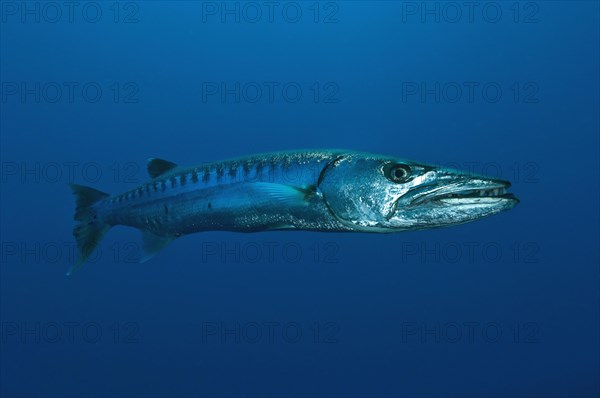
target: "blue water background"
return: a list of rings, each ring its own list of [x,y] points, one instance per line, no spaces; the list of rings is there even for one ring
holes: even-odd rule
[[[277,10],[272,23],[265,15],[257,22],[206,13],[207,2],[155,2],[117,3],[120,12],[115,23],[113,3],[100,3],[102,20],[92,24],[76,13],[73,22],[24,21],[3,8],[1,32],[1,220],[2,264],[0,268],[0,395],[13,397],[372,396],[409,397],[591,397],[599,395],[599,7],[597,1],[537,2],[533,11],[520,2],[517,22],[512,3],[500,2],[503,17],[495,24],[476,13],[474,21],[451,21],[409,14],[403,2],[321,2],[316,23],[313,3],[296,3],[304,13],[298,23],[287,22]],[[186,166],[254,153],[303,148],[348,148],[487,172],[509,179],[522,203],[510,212],[453,228],[386,235],[279,232],[257,234],[205,233],[180,238],[146,264],[133,263],[138,231],[114,227],[100,245],[103,255],[72,277],[64,277],[71,263],[67,248],[72,239],[74,201],[68,188],[67,162],[75,162],[73,181],[111,193],[119,193],[145,181],[145,159],[158,156]],[[64,95],[56,102],[10,92],[23,82],[29,87],[50,82],[100,85],[103,96],[97,103],[84,99],[78,88],[72,102]],[[236,85],[277,83],[273,102],[265,91],[258,100],[206,94],[216,84]],[[406,94],[416,84],[434,88],[437,81],[449,90],[470,82],[478,85],[472,102],[464,95],[454,103],[451,91],[440,97]],[[489,82],[502,87],[502,97],[494,103],[478,89]],[[280,88],[289,83],[302,88],[302,97],[296,102],[284,97]],[[95,183],[82,170],[89,162],[103,174]],[[57,165],[62,175],[54,179],[42,173]],[[300,248],[301,256],[283,252],[282,247]],[[76,325],[73,339],[65,336],[70,322]],[[266,255],[268,245],[275,245],[273,261]],[[266,336],[269,324],[275,325],[273,338]],[[251,260],[256,246],[261,250],[256,261]],[[216,256],[211,250],[232,250]]]

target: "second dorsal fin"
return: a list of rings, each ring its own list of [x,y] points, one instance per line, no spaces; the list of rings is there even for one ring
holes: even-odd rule
[[[167,172],[177,167],[177,164],[163,159],[155,158],[149,158],[147,165],[147,171],[151,178],[155,178],[162,175]]]

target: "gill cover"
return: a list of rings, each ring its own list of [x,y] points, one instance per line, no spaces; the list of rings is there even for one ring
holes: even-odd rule
[[[408,190],[407,186],[399,181],[393,181],[396,175],[402,177],[402,171],[394,168],[399,164],[395,161],[355,154],[349,154],[332,161],[324,170],[319,183],[319,189],[330,212],[341,222],[357,230],[377,232],[386,232],[389,217],[394,214],[397,200]],[[406,174],[407,180],[411,177]]]

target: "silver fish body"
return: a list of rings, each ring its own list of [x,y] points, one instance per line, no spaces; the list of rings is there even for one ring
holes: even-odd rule
[[[111,226],[124,225],[140,229],[143,233],[148,258],[177,237],[197,232],[216,230],[244,232],[255,232],[273,230],[293,230],[363,232],[384,233],[437,227],[465,223],[514,207],[519,201],[506,191],[510,182],[391,157],[341,150],[282,152],[258,155],[191,167],[181,167],[162,159],[149,159],[148,171],[152,179],[143,185],[118,195],[110,196],[94,189],[77,185],[71,186],[77,198],[76,220],[81,221],[74,231],[80,254],[79,266],[86,260],[102,237]]]

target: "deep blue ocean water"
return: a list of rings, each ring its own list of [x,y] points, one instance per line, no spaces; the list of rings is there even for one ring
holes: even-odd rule
[[[233,2],[167,1],[35,2],[0,1],[1,142],[0,393],[1,397],[372,397],[597,397],[599,393],[599,4],[593,1],[483,2]],[[344,148],[403,157],[509,179],[521,203],[514,209],[480,221],[451,228],[383,235],[274,232],[256,234],[204,233],[180,238],[147,263],[139,264],[139,232],[123,227],[110,230],[93,260],[71,277],[64,276],[73,262],[73,198],[67,184],[74,182],[116,194],[146,181],[145,159],[158,156],[186,166],[254,153],[302,148]]]

